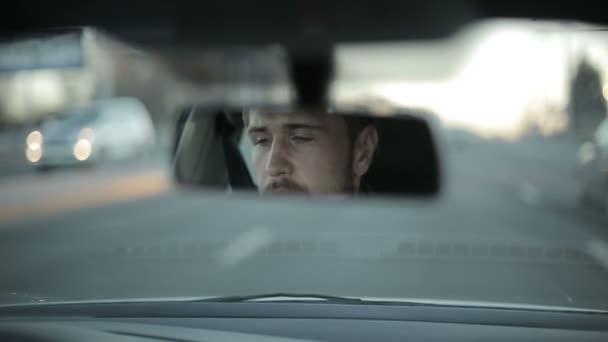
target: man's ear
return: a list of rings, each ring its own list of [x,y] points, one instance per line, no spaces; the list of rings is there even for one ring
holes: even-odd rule
[[[353,174],[358,180],[366,174],[372,162],[378,143],[378,133],[376,127],[371,125],[364,128],[360,133],[354,143],[353,157]]]

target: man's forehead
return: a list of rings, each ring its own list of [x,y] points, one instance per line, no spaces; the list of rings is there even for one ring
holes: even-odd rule
[[[276,126],[274,127],[287,126],[297,124],[321,126],[329,122],[332,118],[326,114],[317,112],[313,112],[297,111],[299,112],[281,113],[275,113],[253,112],[249,112],[249,127],[263,127]]]

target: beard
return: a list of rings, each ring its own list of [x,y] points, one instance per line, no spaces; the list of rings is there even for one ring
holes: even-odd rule
[[[294,181],[286,176],[282,178],[276,178],[269,181],[265,186],[261,188],[261,193],[274,194],[307,194],[311,192],[309,188]],[[354,193],[357,192],[353,175],[353,165],[354,159],[352,153],[349,153],[346,162],[342,171],[342,176],[331,186],[325,192],[329,193],[342,194]]]
[[[261,193],[270,194],[307,194],[311,192],[307,187],[299,184],[288,178],[280,178],[278,179],[274,179],[268,182],[262,189]],[[350,172],[345,172],[344,176],[341,180],[336,182],[332,190],[326,191],[328,193],[333,193],[337,194],[342,193],[355,193],[355,186]]]
[[[310,192],[303,186],[287,178],[276,179],[271,181],[264,187],[262,192],[265,193],[279,194],[280,193],[306,193]]]

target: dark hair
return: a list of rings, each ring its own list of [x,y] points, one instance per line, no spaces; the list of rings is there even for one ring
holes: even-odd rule
[[[373,118],[357,115],[344,115],[344,117],[347,127],[350,143],[354,143],[357,138],[362,131],[367,127],[374,124]]]

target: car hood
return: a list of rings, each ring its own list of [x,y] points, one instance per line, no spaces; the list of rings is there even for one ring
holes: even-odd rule
[[[53,120],[47,122],[41,127],[41,131],[44,137],[45,142],[62,141],[71,141],[77,139],[79,133],[86,125],[87,127],[87,122],[74,122]]]

